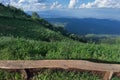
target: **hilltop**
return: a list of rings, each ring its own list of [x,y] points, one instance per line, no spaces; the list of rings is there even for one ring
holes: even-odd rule
[[[54,40],[54,41],[66,39],[66,38],[60,30],[62,28],[52,26],[52,25],[45,20],[41,18],[37,18],[35,19],[31,17],[33,16],[28,15],[21,10],[11,6],[5,6],[1,4],[0,5],[0,34],[6,36],[22,37],[28,39],[40,40],[45,41],[50,41]],[[63,30],[64,32],[64,29]]]

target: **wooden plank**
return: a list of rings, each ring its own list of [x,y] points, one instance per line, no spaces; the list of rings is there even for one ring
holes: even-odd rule
[[[112,76],[113,76],[113,72],[105,72],[105,76],[104,74],[103,80],[111,80]]]
[[[48,68],[55,68],[70,69],[78,69],[82,70],[95,71],[111,72],[120,72],[120,65],[118,64],[111,64],[95,63],[87,61],[79,60],[24,60],[26,61],[22,60],[16,60],[2,61],[1,59],[0,64],[0,68],[3,69],[33,69]]]

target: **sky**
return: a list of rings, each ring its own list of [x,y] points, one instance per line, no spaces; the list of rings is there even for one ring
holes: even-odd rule
[[[0,0],[0,3],[7,4],[5,5],[9,4],[19,8],[21,8],[26,11],[38,11],[42,10],[55,9],[73,9],[88,8],[120,8],[120,0]]]
[[[113,19],[120,20],[120,0],[0,0],[0,3],[2,3],[6,5],[9,5],[7,4],[14,6],[18,8],[20,8],[25,11],[27,12],[28,11],[35,11],[41,13],[41,15],[45,16],[49,15],[54,16],[53,14],[57,15],[55,16],[60,16],[64,15],[72,17],[81,17],[79,18],[83,17],[98,18],[108,18]],[[49,13],[46,13],[47,12]]]

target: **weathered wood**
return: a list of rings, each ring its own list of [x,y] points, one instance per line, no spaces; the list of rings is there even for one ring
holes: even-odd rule
[[[11,61],[0,61],[0,68],[3,69],[33,69],[37,68],[35,69],[46,68],[56,68],[69,69],[73,69],[88,70],[97,71],[101,71],[108,72],[106,71],[110,72],[108,71],[115,72],[120,72],[120,65],[118,64],[111,64],[95,63],[87,61],[79,60],[25,60],[27,61],[21,60],[15,61],[9,60]]]
[[[27,70],[22,69],[24,70],[20,70],[21,76],[25,79],[23,80],[28,80],[29,75],[28,74],[26,71]]]
[[[112,76],[113,76],[113,72],[105,72],[105,76],[104,74],[103,80],[111,80]]]
[[[26,80],[27,78],[28,80],[28,75],[29,75],[27,71],[25,70],[38,69],[48,68],[51,69],[65,69],[69,70],[73,69],[78,70],[93,71],[102,72],[106,72],[103,78],[103,80],[110,80],[114,72],[115,73],[119,73],[120,71],[120,65],[118,64],[112,64],[96,63],[88,61],[78,60],[12,60],[4,61],[6,60],[2,61],[1,59],[0,64],[0,69],[9,70],[22,70],[20,71]]]

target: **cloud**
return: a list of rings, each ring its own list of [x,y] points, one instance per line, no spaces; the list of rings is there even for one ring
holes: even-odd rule
[[[33,3],[37,3],[46,2],[46,0],[19,0],[19,3],[24,2]]]
[[[45,10],[57,8],[58,10],[58,8],[62,8],[63,7],[62,4],[61,4],[57,1],[56,1],[52,3],[48,2],[48,0],[0,0],[0,2],[4,3],[5,5],[9,5],[7,4],[14,6],[18,8],[20,8],[26,11],[36,11]]]
[[[45,2],[48,0],[0,0],[0,3],[2,3],[6,5],[9,5],[7,4],[14,6],[18,8],[20,8],[26,11],[37,11],[46,9],[48,6]]]
[[[80,4],[80,8],[120,8],[120,0],[95,0],[94,2],[90,2],[86,4],[84,2],[81,6]]]
[[[79,0],[70,0],[68,7],[69,8],[74,8],[76,4],[78,1]]]
[[[58,3],[58,1],[55,2],[54,1],[50,8],[51,9],[58,8],[62,8],[62,4]]]
[[[38,3],[44,1],[42,0],[19,0],[19,3],[26,3],[24,2],[31,3]]]
[[[17,5],[13,5],[17,7],[22,7],[24,10],[29,11],[37,11],[47,8],[47,5],[43,2],[47,0],[19,0],[18,4]]]

